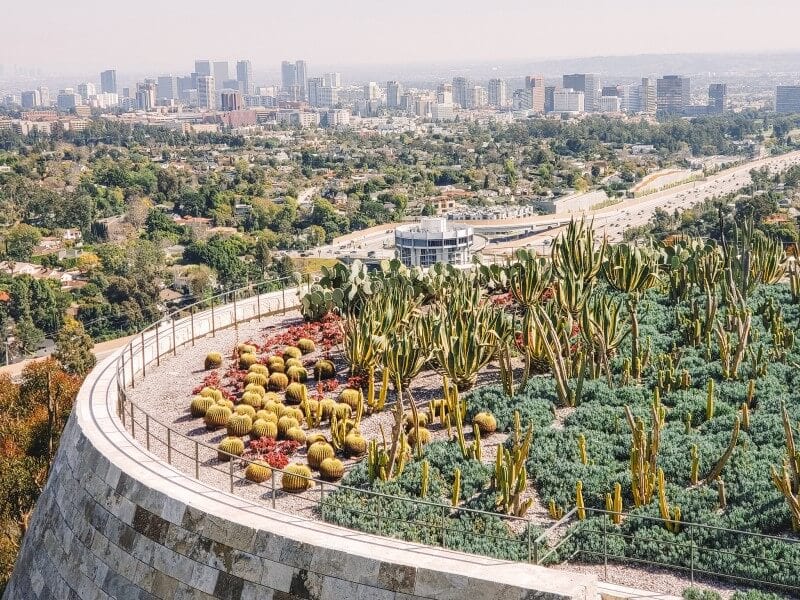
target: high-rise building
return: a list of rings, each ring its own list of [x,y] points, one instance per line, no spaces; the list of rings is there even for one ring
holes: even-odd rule
[[[777,113],[785,114],[794,113],[800,113],[800,86],[793,85],[791,86],[777,86],[776,91],[775,109]]]
[[[77,88],[77,92],[83,99],[87,99],[92,96],[96,95],[96,86],[92,83],[87,82],[79,84]]]
[[[307,100],[307,83],[308,75],[307,62],[303,60],[299,60],[295,62],[296,84],[299,88],[298,93],[298,100]]]
[[[388,81],[386,88],[386,104],[389,109],[400,109],[400,99],[403,93],[403,87],[401,83],[397,81]]]
[[[25,109],[32,109],[42,105],[41,98],[40,94],[38,90],[34,90],[30,91],[22,91],[20,100],[22,108]]]
[[[327,85],[324,77],[318,77],[308,79],[308,101],[310,105],[317,107],[331,107],[338,104],[338,88]]]
[[[469,88],[472,87],[468,79],[464,77],[455,77],[452,81],[452,96],[453,102],[457,107],[464,108],[468,108],[469,96]]]
[[[657,80],[656,89],[656,95],[657,109],[666,113],[682,113],[689,107],[691,102],[690,87],[690,78],[673,75],[667,75]]]
[[[530,91],[530,110],[541,113],[545,111],[545,92],[544,79],[543,75],[525,76],[525,89]]]
[[[496,108],[504,108],[507,104],[507,91],[506,82],[502,79],[494,78],[489,80],[488,87],[488,104]]]
[[[157,99],[159,102],[164,100],[169,101],[179,99],[178,84],[178,78],[171,75],[165,75],[163,76],[159,76],[157,82]]]
[[[251,61],[247,60],[242,60],[237,62],[236,67],[236,78],[239,83],[239,90],[246,95],[252,94],[254,90],[252,67]]]
[[[41,106],[47,107],[51,105],[51,100],[49,90],[49,88],[45,86],[39,86],[37,89],[39,93],[40,97]]]
[[[156,105],[156,91],[157,84],[151,81],[145,81],[145,82],[137,84],[136,99],[136,107],[140,110],[152,110]]]
[[[80,95],[74,92],[73,88],[67,88],[60,91],[57,97],[56,104],[58,109],[66,112],[74,110],[77,106],[81,104],[82,100]]]
[[[562,76],[562,84],[564,89],[571,89],[575,91],[584,93],[584,107],[586,112],[598,111],[601,86],[599,75],[595,74],[570,74]]]
[[[289,61],[283,61],[281,65],[281,70],[282,90],[286,92],[297,84],[297,76],[295,64]]]
[[[727,108],[727,85],[723,83],[713,83],[709,85],[709,111],[713,114],[721,114],[725,112]]]
[[[453,85],[449,83],[444,83],[437,86],[437,103],[444,104],[453,104]]]
[[[187,76],[177,77],[177,83],[178,97],[183,100],[184,93],[188,90],[192,89],[196,89],[196,83],[193,79],[191,75]]]
[[[657,111],[658,107],[656,86],[650,78],[642,78],[641,84],[639,88],[639,101],[637,109],[635,112],[639,112],[650,115],[654,115]]]
[[[197,84],[198,82],[198,107],[213,110],[216,108],[216,97],[215,78],[212,76],[198,76]]]
[[[229,63],[226,61],[215,61],[213,64],[213,74],[216,84],[221,84],[230,78],[229,73]]]
[[[370,82],[364,86],[364,94],[365,98],[368,102],[373,101],[380,99],[381,95],[381,91],[379,85],[375,82]]]
[[[569,88],[554,90],[553,102],[554,100],[554,112],[565,113],[576,113],[585,111],[585,93],[582,91],[577,91]]]
[[[100,76],[101,84],[101,93],[110,93],[117,94],[116,71],[112,69],[101,72]]]
[[[604,113],[616,113],[621,111],[621,99],[619,95],[611,95],[605,96],[605,95],[600,97],[600,101],[599,112]]]
[[[341,73],[335,72],[330,73],[323,74],[323,84],[328,87],[337,88],[341,88]]]
[[[244,104],[241,92],[237,90],[229,90],[221,92],[221,111],[231,111],[243,109]]]
[[[544,112],[554,112],[554,95],[556,88],[555,86],[545,86],[545,101]]]
[[[470,87],[468,91],[468,107],[474,109],[479,109],[485,107],[488,102],[488,96],[485,88],[478,85]]]
[[[195,66],[194,71],[198,77],[203,76],[212,76],[212,65],[211,61],[207,60],[195,60]]]

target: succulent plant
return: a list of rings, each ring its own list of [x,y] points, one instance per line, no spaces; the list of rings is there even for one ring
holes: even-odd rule
[[[245,376],[245,380],[246,384],[253,384],[258,385],[262,387],[266,387],[268,381],[268,377],[265,374],[256,372],[250,372]]]
[[[228,435],[231,436],[242,437],[250,433],[252,429],[252,419],[248,415],[240,414],[234,414],[229,419],[226,425]]]
[[[423,427],[413,428],[409,431],[408,436],[408,441],[410,445],[415,446],[417,442],[417,431],[419,434],[419,440],[420,444],[424,445],[430,443],[431,439],[431,433],[428,429]]]
[[[332,361],[325,359],[320,359],[315,363],[313,371],[315,379],[322,380],[331,379],[335,377],[336,373],[335,367]]]
[[[235,405],[234,402],[226,398],[214,401],[216,405],[225,407],[232,411],[233,411]]]
[[[252,354],[256,353],[257,349],[255,346],[246,343],[238,344],[237,349],[239,355],[246,354]]]
[[[291,463],[284,468],[281,480],[281,486],[284,491],[291,493],[303,492],[312,487],[313,483],[311,479],[312,473],[308,466],[295,463]]]
[[[360,457],[367,453],[367,444],[366,439],[361,436],[357,431],[352,431],[346,435],[344,443],[344,449],[347,456],[352,457]]]
[[[193,398],[190,405],[190,414],[195,418],[204,416],[209,408],[215,404],[213,399],[207,396],[202,396],[198,395]]]
[[[234,415],[245,415],[249,417],[253,420],[256,418],[256,412],[255,408],[249,405],[245,404],[238,404],[234,409]]]
[[[306,435],[304,430],[298,426],[288,428],[284,436],[286,440],[297,442],[299,444],[304,444],[306,440]]]
[[[294,366],[298,366],[303,367],[303,361],[297,358],[288,358],[285,362],[285,366],[288,372],[288,369]]]
[[[287,432],[294,427],[299,427],[299,423],[296,419],[288,415],[280,417],[277,424],[278,432],[280,437],[285,437]]]
[[[271,391],[267,391],[263,398],[265,403],[270,402],[270,401],[278,404],[282,403],[282,397],[276,392]]]
[[[268,480],[272,474],[272,470],[269,464],[264,461],[256,461],[249,464],[245,470],[245,478],[250,481],[257,483],[262,483]]]
[[[322,478],[329,481],[336,481],[342,478],[344,475],[345,470],[342,461],[336,458],[325,458],[319,466],[319,471]]]
[[[286,389],[289,383],[288,377],[284,373],[276,372],[270,375],[268,383],[268,388],[272,391],[280,391]]]
[[[258,362],[258,358],[255,354],[249,353],[244,353],[239,356],[239,369],[249,369],[250,367]]]
[[[218,447],[218,457],[220,461],[227,462],[232,459],[231,455],[236,456],[241,456],[244,452],[245,447],[242,439],[238,437],[225,437],[220,443]]]
[[[200,391],[199,395],[213,398],[215,400],[220,400],[225,399],[221,391],[215,388],[211,387],[205,387]]]
[[[362,400],[362,394],[361,390],[353,388],[345,388],[340,394],[339,398],[339,402],[346,404],[350,406],[352,410],[356,410],[359,404]]]
[[[270,374],[267,366],[260,363],[255,363],[248,366],[248,372],[259,373],[266,375]]]
[[[298,359],[302,357],[302,352],[299,348],[292,346],[288,346],[284,348],[282,353],[284,360],[292,358]]]
[[[308,373],[305,367],[301,366],[291,366],[287,368],[286,374],[290,381],[294,381],[304,383],[308,380]]]
[[[480,412],[474,416],[473,422],[479,429],[482,435],[487,435],[495,432],[497,428],[497,423],[495,418],[490,412]]]
[[[339,420],[347,419],[351,416],[352,412],[351,408],[348,404],[342,403],[336,403],[333,413]]]
[[[262,396],[255,392],[245,392],[241,398],[241,404],[250,406],[256,409],[260,408],[263,403]]]
[[[243,391],[246,392],[250,392],[258,394],[263,398],[265,395],[266,391],[264,387],[256,384],[248,383],[245,387]]]
[[[319,469],[321,462],[328,458],[333,458],[335,454],[333,447],[326,442],[318,441],[313,444],[308,448],[307,455],[308,464],[313,469]]]
[[[405,427],[407,431],[412,428],[417,424],[421,427],[426,427],[428,424],[428,413],[417,412],[416,423],[415,422],[414,416],[412,413],[406,414],[405,419]]]
[[[278,372],[282,373],[285,372],[285,362],[283,358],[279,356],[273,356],[268,358],[267,365],[271,373]]]
[[[259,419],[253,424],[253,427],[251,433],[251,437],[255,439],[265,437],[277,439],[278,433],[277,422]]]
[[[277,424],[278,418],[278,414],[263,409],[256,412],[256,419],[272,422]]]
[[[307,391],[305,384],[294,382],[287,385],[285,392],[285,397],[287,404],[292,404],[297,405],[301,404],[306,397]]]
[[[314,443],[320,442],[329,443],[325,435],[321,433],[316,433],[314,434],[307,435],[306,440],[306,445],[308,450]]]
[[[333,399],[329,398],[325,398],[320,401],[320,406],[323,420],[329,420],[333,414],[337,403]]]
[[[217,429],[226,425],[228,420],[232,416],[232,412],[229,408],[224,406],[214,405],[207,410],[204,417],[206,427],[211,430]]]
[[[296,342],[296,347],[304,354],[308,354],[314,352],[316,348],[314,341],[308,338],[301,338]]]
[[[212,352],[207,354],[205,358],[204,365],[205,370],[209,370],[219,368],[222,364],[222,355],[218,352]]]

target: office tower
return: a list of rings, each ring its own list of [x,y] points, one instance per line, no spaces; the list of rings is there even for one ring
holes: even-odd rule
[[[112,69],[101,72],[100,76],[101,84],[101,93],[110,93],[117,94],[116,71]]]
[[[603,86],[601,92],[601,97],[621,97],[623,92],[622,90],[622,86],[617,85],[613,86]]]
[[[341,73],[335,72],[330,73],[323,74],[323,84],[328,87],[337,88],[341,88]]]
[[[23,109],[32,109],[41,105],[41,99],[40,94],[38,90],[34,90],[30,91],[25,91],[21,93],[21,105]]]
[[[226,90],[239,90],[239,81],[235,79],[229,79],[222,82],[220,86],[218,81],[215,81],[219,91]]]
[[[479,109],[485,107],[488,102],[487,93],[485,88],[478,85],[470,87],[468,91],[468,107],[474,109]]]
[[[77,88],[77,93],[85,100],[92,96],[96,95],[96,88],[94,84],[88,82],[79,84]]]
[[[248,95],[252,94],[254,89],[252,69],[251,61],[247,60],[242,60],[237,62],[236,67],[236,78],[239,83],[239,89],[243,94]]]
[[[525,89],[530,91],[530,109],[540,113],[545,111],[545,92],[544,79],[543,75],[535,75],[533,76],[526,76],[525,81]]]
[[[213,76],[198,76],[198,106],[205,109],[212,110],[216,109],[216,95],[215,80]]]
[[[225,81],[229,79],[229,63],[226,61],[217,61],[213,63],[213,74],[216,84],[221,84]]]
[[[47,107],[51,105],[51,100],[49,90],[49,88],[45,86],[40,86],[36,89],[39,93],[41,106]]]
[[[668,113],[682,113],[690,106],[690,79],[688,78],[675,75],[669,75],[658,79],[656,87],[656,102],[658,111],[662,111]]]
[[[145,82],[137,84],[136,99],[136,105],[139,110],[150,110],[154,108],[157,100],[156,93],[157,84],[151,81],[145,81]]]
[[[178,99],[180,97],[178,89],[178,78],[171,75],[167,75],[163,76],[159,76],[157,82],[157,98],[159,102],[165,100],[169,101]]]
[[[567,88],[565,89],[555,90],[553,98],[554,104],[554,112],[585,112],[585,92]]]
[[[182,99],[185,92],[191,89],[196,89],[196,84],[193,80],[192,75],[187,76],[177,77],[177,86],[178,98]]]
[[[287,92],[292,88],[297,85],[297,76],[295,64],[288,61],[283,61],[281,65],[281,71],[282,91]]]
[[[198,77],[203,76],[212,76],[212,65],[211,61],[207,60],[195,60],[195,66],[194,71]]]
[[[506,82],[502,79],[494,78],[489,80],[488,85],[488,104],[496,108],[504,108],[507,104],[507,95]]]
[[[464,77],[455,77],[452,81],[452,100],[455,105],[461,108],[467,108],[469,99],[468,95],[468,91],[471,86],[469,80]]]
[[[375,82],[370,82],[364,86],[364,96],[367,101],[374,101],[380,99],[381,95],[381,91],[379,85]]]
[[[584,107],[587,112],[596,111],[599,107],[600,90],[601,88],[599,75],[595,74],[571,74],[569,75],[563,75],[562,84],[564,89],[571,89],[575,91],[584,93]]]
[[[306,90],[308,77],[307,66],[307,62],[303,60],[299,60],[295,62],[296,84],[299,88],[298,92],[298,100],[306,100],[307,96]]]
[[[449,83],[442,83],[437,88],[437,103],[444,104],[453,104],[453,85]]]
[[[545,86],[545,97],[544,112],[554,112],[554,95],[556,88],[555,86]]]
[[[654,115],[657,111],[658,107],[656,85],[653,84],[652,79],[648,78],[642,78],[641,84],[639,88],[639,101],[637,111],[645,114]]]
[[[322,77],[308,79],[308,101],[310,105],[317,107],[331,107],[338,104],[338,89],[326,84],[326,79]]]
[[[777,86],[776,91],[775,109],[777,113],[785,114],[794,113],[800,113],[800,86],[792,85],[794,86]]]
[[[242,109],[244,105],[241,92],[237,90],[229,90],[221,92],[221,111],[233,111]]]
[[[397,81],[388,81],[386,88],[386,101],[388,109],[400,109],[400,99],[403,93],[403,87],[401,83]]]
[[[621,99],[619,95],[605,95],[600,97],[599,112],[604,113],[615,113],[621,111]]]
[[[131,91],[129,87],[123,87],[122,92],[122,97],[125,98],[131,98]]]
[[[727,85],[723,83],[713,83],[709,85],[709,111],[713,114],[721,114],[725,112],[727,108]]]
[[[76,94],[72,88],[67,88],[60,91],[57,97],[56,104],[59,110],[67,112],[72,110],[77,106],[81,104],[82,100],[80,95]]]

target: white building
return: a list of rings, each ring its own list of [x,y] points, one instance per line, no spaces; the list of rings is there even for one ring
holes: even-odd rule
[[[488,104],[496,108],[505,108],[507,105],[507,88],[506,83],[503,79],[495,78],[489,80],[488,87]]]
[[[91,96],[96,95],[96,89],[94,84],[86,82],[88,83],[82,83],[77,86],[77,92],[82,98],[87,99]]]
[[[215,80],[213,76],[201,76],[197,78],[198,92],[198,107],[213,110],[216,108],[216,97]]]
[[[488,103],[488,96],[485,88],[476,84],[468,90],[468,108],[477,109],[485,107]]]
[[[602,113],[617,113],[621,111],[621,98],[617,96],[601,96],[600,98],[599,111]]]
[[[578,92],[569,88],[564,89],[558,89],[554,91],[553,99],[554,105],[554,112],[567,113],[577,113],[584,112],[585,108],[585,96],[583,92]]]
[[[453,103],[433,103],[431,106],[431,119],[438,121],[450,121],[455,118],[454,107]]]
[[[474,234],[472,228],[455,225],[442,218],[424,218],[417,224],[401,225],[395,229],[395,243],[399,259],[408,267],[419,266],[425,268],[432,266],[437,263],[442,262],[457,266],[463,266],[471,264],[471,259]]]

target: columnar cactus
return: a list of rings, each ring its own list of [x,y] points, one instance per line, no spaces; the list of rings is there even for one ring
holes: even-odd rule
[[[672,510],[667,501],[665,489],[665,481],[663,469],[659,468],[657,475],[658,497],[660,514],[662,519],[664,519],[666,528],[673,533],[677,533],[680,531],[681,511],[679,506],[675,506]]]
[[[221,353],[217,352],[211,352],[205,357],[204,366],[205,370],[209,370],[219,368],[222,364],[222,357]]]
[[[581,480],[576,481],[576,501],[577,515],[580,520],[584,520],[586,517],[585,505],[583,495],[583,485]]]
[[[196,418],[205,416],[208,409],[212,407],[215,403],[213,399],[207,396],[200,396],[198,395],[193,398],[190,405],[190,412],[192,416]]]
[[[322,479],[329,481],[336,481],[342,478],[345,472],[344,465],[341,460],[334,458],[325,458],[319,466],[319,471]]]
[[[451,505],[455,507],[458,506],[460,498],[461,492],[461,472],[460,468],[454,468],[454,479],[452,489],[451,501]]]
[[[286,466],[282,475],[281,482],[281,486],[284,491],[291,493],[297,493],[305,491],[314,485],[311,479],[312,473],[308,466],[294,463]]]
[[[255,483],[262,483],[270,479],[272,472],[270,465],[264,461],[256,461],[249,464],[245,470],[245,477],[246,479]]]
[[[232,411],[228,408],[223,406],[214,405],[207,410],[204,417],[206,427],[210,430],[214,430],[219,428],[225,426],[232,415]]]
[[[606,509],[611,515],[612,522],[617,525],[621,523],[623,506],[622,502],[621,483],[615,483],[614,487],[613,498],[611,493],[607,493],[605,497]]]
[[[309,354],[315,351],[316,347],[314,341],[308,338],[301,338],[297,341],[296,346],[304,355]]]
[[[335,454],[333,447],[326,442],[319,441],[309,446],[307,453],[307,458],[309,466],[313,469],[318,469],[323,460],[327,458],[333,458]]]
[[[578,446],[581,463],[584,465],[588,465],[588,456],[587,451],[586,438],[584,434],[580,434],[578,438]]]
[[[238,437],[225,437],[220,443],[218,447],[218,459],[222,462],[227,462],[231,460],[232,456],[241,456],[244,452],[245,447],[242,439]]]

